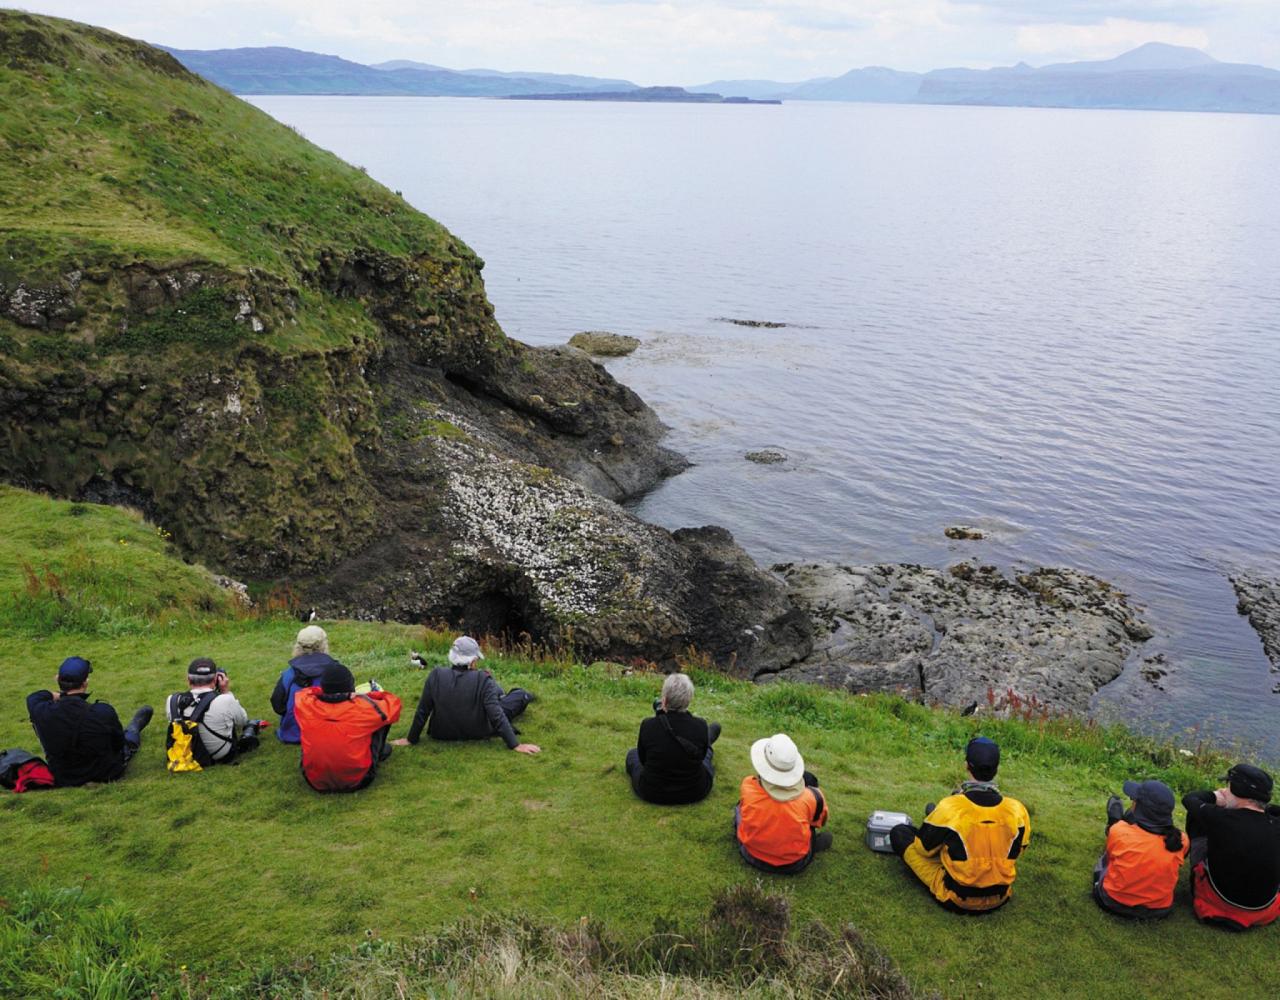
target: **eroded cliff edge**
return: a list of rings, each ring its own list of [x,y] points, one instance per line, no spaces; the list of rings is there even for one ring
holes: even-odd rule
[[[809,651],[809,624],[776,578],[760,570],[719,528],[671,532],[637,521],[613,502],[647,489],[685,464],[659,443],[664,429],[645,403],[577,349],[535,349],[504,337],[483,291],[480,260],[459,240],[366,176],[146,45],[72,22],[0,11],[0,185],[8,192],[0,225],[0,478],[59,496],[135,506],[164,528],[181,551],[233,576],[291,586],[300,599],[332,614],[460,622],[477,631],[526,631],[539,639],[571,639],[583,655],[669,659],[693,645],[739,673],[781,667]]]

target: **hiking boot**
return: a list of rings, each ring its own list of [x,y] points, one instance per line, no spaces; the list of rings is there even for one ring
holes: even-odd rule
[[[154,714],[154,709],[149,705],[144,705],[135,712],[123,734],[125,742],[134,746],[140,745],[141,732],[150,722]]]
[[[826,831],[814,833],[812,844],[815,853],[827,850],[833,845],[833,834]]]
[[[718,738],[722,730],[721,724],[717,722],[709,723],[708,732],[708,740],[709,744],[714,744]]]
[[[926,804],[925,809],[924,816],[927,818],[936,808],[936,803],[931,802]]]

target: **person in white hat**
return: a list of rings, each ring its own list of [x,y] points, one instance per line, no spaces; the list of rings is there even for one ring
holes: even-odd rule
[[[321,626],[312,624],[302,628],[297,634],[288,665],[279,678],[270,699],[273,710],[282,718],[276,732],[277,737],[282,743],[299,744],[301,736],[294,714],[294,702],[298,692],[321,684],[321,678],[326,668],[338,662],[330,656],[327,634]]]
[[[742,857],[749,865],[768,872],[789,874],[801,872],[811,863],[814,853],[832,846],[832,834],[819,831],[828,819],[828,808],[815,776],[805,769],[803,759],[793,741],[786,733],[755,741],[751,749],[751,760],[756,773],[743,779],[734,817],[736,835]]]
[[[536,697],[519,687],[505,693],[488,671],[472,668],[484,658],[476,639],[461,635],[454,641],[448,655],[450,666],[434,668],[428,676],[407,737],[393,741],[393,745],[406,746],[418,743],[424,728],[433,739],[450,741],[487,739],[495,735],[501,736],[509,749],[526,754],[537,754],[541,750],[536,744],[520,742],[512,723]],[[421,662],[421,657],[414,654],[414,662]]]

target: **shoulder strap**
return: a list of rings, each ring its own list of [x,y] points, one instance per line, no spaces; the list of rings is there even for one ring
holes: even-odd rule
[[[232,744],[234,740],[214,730],[204,722],[204,717],[211,706],[221,692],[214,690],[206,693],[200,697],[192,714],[186,718],[198,727],[203,727],[204,731],[209,733],[226,744]]]
[[[387,717],[386,715],[377,704],[375,700],[370,697],[366,694],[359,694],[357,697],[367,702],[378,714],[382,721],[386,721]]]
[[[679,745],[686,755],[693,759],[701,760],[706,753],[691,741],[675,733],[670,721],[666,712],[658,712],[658,718],[667,732]]]
[[[813,794],[815,802],[815,807],[813,815],[813,822],[816,823],[821,817],[825,804],[824,799],[819,789],[815,786],[809,786],[809,791]]]

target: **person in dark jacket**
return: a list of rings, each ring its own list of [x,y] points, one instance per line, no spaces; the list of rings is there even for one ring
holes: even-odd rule
[[[299,631],[294,644],[292,658],[278,680],[270,699],[273,710],[282,718],[275,734],[282,743],[296,744],[300,743],[300,735],[293,708],[297,693],[310,687],[320,686],[325,668],[338,662],[329,655],[329,646],[326,631],[318,625],[308,625]]]
[[[541,749],[535,744],[518,742],[512,723],[535,697],[519,687],[505,693],[488,672],[472,667],[484,657],[476,640],[466,635],[455,639],[448,656],[451,667],[436,667],[428,676],[407,737],[393,741],[394,745],[406,746],[419,743],[424,726],[433,739],[447,741],[487,739],[495,735],[501,736],[509,749],[526,754],[537,754]]]
[[[103,702],[89,702],[87,687],[92,668],[89,660],[73,656],[63,661],[57,675],[58,692],[43,690],[28,695],[27,704],[30,718],[57,786],[79,786],[91,782],[108,782],[121,778],[140,745],[142,731],[151,720],[153,709],[145,704],[135,712],[128,726],[123,728],[113,707]]]
[[[1194,912],[1199,919],[1239,930],[1269,924],[1280,918],[1280,808],[1269,806],[1274,781],[1266,770],[1241,762],[1229,769],[1226,788],[1193,792],[1183,797],[1191,843],[1190,858],[1192,869],[1191,887]]]
[[[683,672],[667,675],[654,715],[641,723],[636,747],[626,752],[625,767],[635,794],[646,801],[657,804],[685,804],[700,801],[710,793],[715,775],[712,745],[720,734],[720,725],[692,715],[688,711],[694,692],[693,682]]]
[[[1132,801],[1128,811],[1119,797],[1111,796],[1107,803],[1107,832],[1105,849],[1094,870],[1093,895],[1098,906],[1121,917],[1144,919],[1165,917],[1173,911],[1174,893],[1181,865],[1188,851],[1189,839],[1173,824],[1174,794],[1168,786],[1157,780],[1124,782],[1123,791]]]

